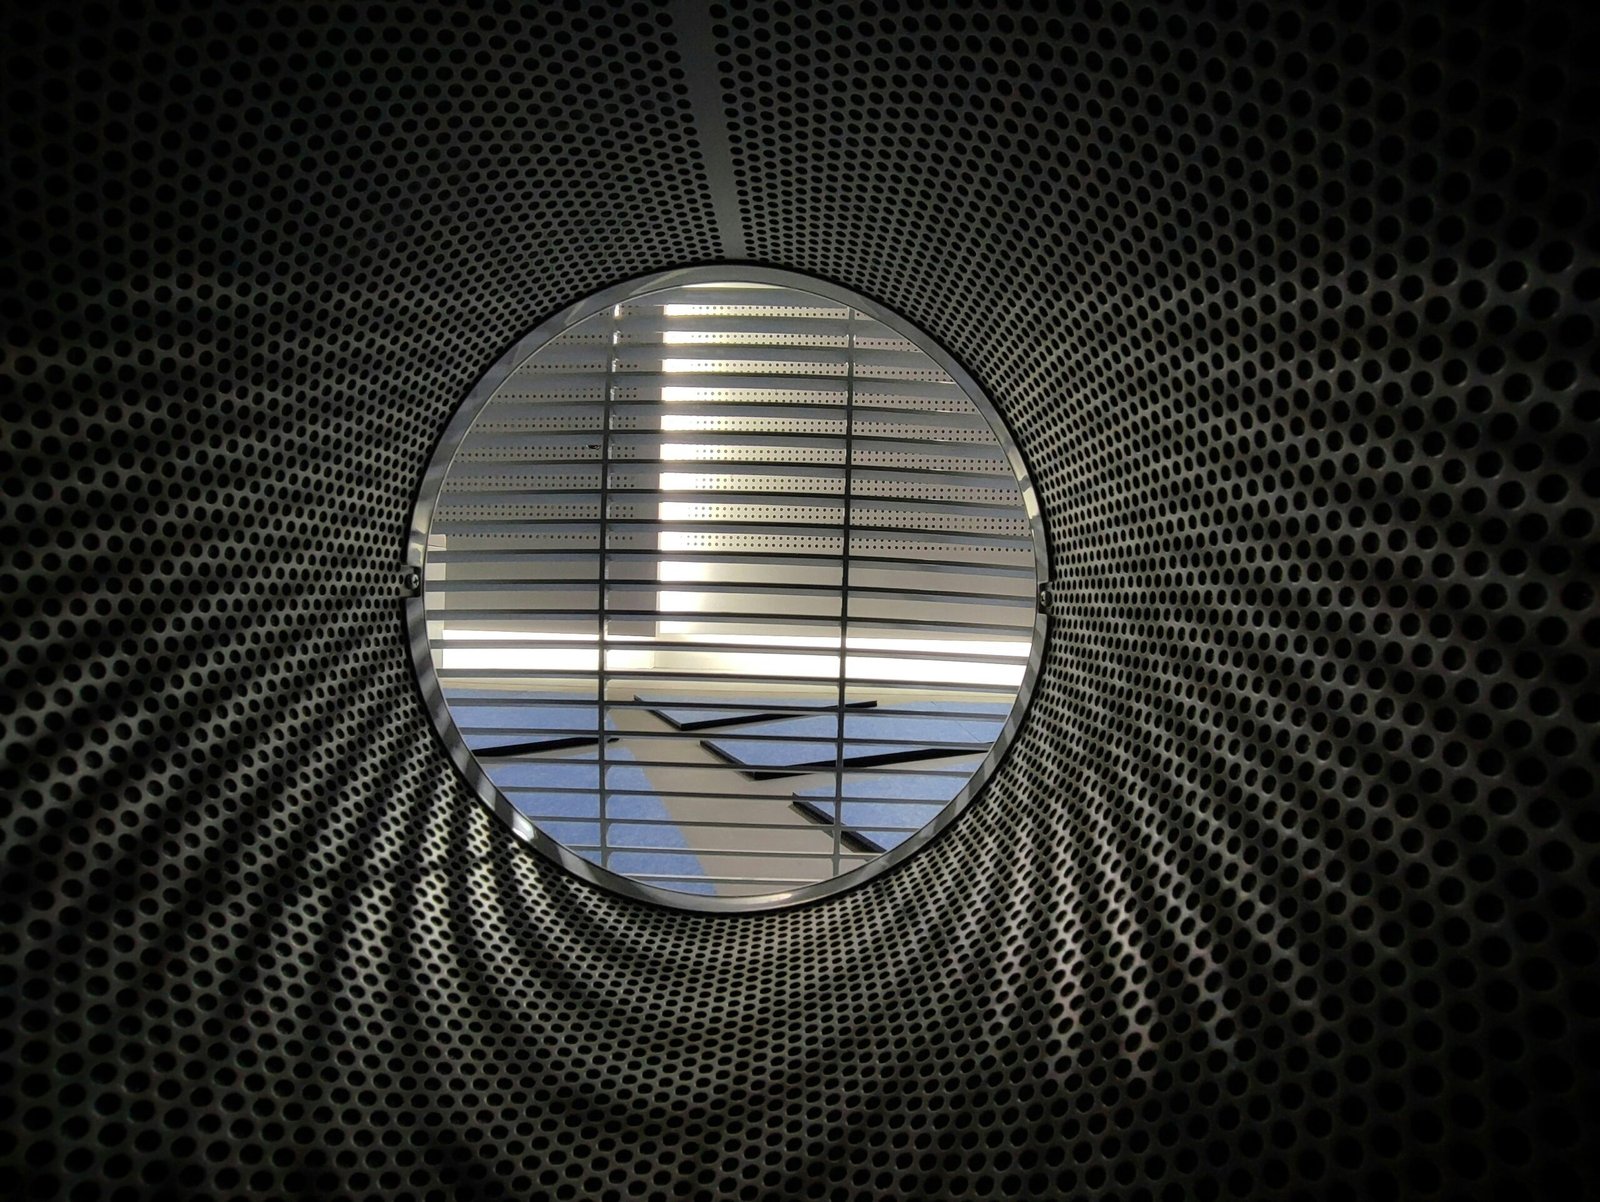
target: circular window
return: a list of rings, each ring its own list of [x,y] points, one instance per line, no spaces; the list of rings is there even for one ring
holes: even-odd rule
[[[1017,451],[975,383],[924,336],[871,302],[820,281],[771,270],[717,268],[666,273],[594,296],[531,332],[480,381],[447,428],[421,487],[408,555],[421,587],[406,609],[422,691],[454,760],[483,799],[526,841],[585,878],[640,898],[699,909],[753,909],[804,901],[868,878],[923,846],[978,793],[1015,731],[1035,676],[1045,621],[1038,602],[1046,552],[1035,499]]]

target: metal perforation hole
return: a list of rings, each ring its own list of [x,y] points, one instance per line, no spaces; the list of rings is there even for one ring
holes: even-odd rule
[[[448,430],[422,488],[411,552],[423,593],[410,607],[416,661],[440,731],[477,791],[528,841],[588,879],[652,898],[716,910],[800,901],[872,875],[926,842],[978,793],[1015,730],[1037,666],[1044,545],[1030,483],[992,407],[951,358],[863,299],[788,273],[691,271],[656,277],[597,296],[529,335],[478,384]]]

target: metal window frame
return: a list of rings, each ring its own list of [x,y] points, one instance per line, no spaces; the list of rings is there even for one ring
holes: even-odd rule
[[[989,753],[961,790],[934,819],[894,849],[860,867],[829,879],[768,894],[720,897],[659,888],[592,863],[549,836],[518,811],[494,783],[465,742],[446,701],[429,646],[425,597],[427,538],[451,465],[482,410],[520,365],[569,328],[608,309],[666,289],[724,282],[767,284],[804,291],[859,312],[916,345],[963,390],[990,425],[1016,477],[1030,532],[1040,598],[1050,578],[1048,547],[1038,498],[1020,449],[987,394],[969,372],[923,330],[873,300],[824,279],[780,269],[737,264],[679,268],[633,278],[593,294],[552,315],[517,341],[472,387],[442,431],[418,486],[402,564],[422,583],[400,605],[420,697],[447,754],[475,796],[505,824],[517,840],[585,882],[633,900],[673,909],[715,914],[748,914],[795,907],[858,889],[907,861],[947,830],[976,801],[1004,761],[1030,709],[1046,646],[1048,612],[1042,601],[1036,607],[1030,651],[1016,698]]]

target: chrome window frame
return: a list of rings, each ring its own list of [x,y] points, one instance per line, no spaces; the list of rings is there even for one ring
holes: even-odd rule
[[[780,269],[734,264],[674,269],[638,277],[601,290],[552,315],[519,340],[478,381],[455,410],[433,450],[418,487],[403,561],[421,583],[415,594],[401,601],[409,649],[422,701],[450,759],[476,797],[508,827],[515,838],[582,880],[624,897],[673,909],[723,914],[743,914],[783,909],[821,900],[862,887],[915,856],[948,829],[976,801],[1005,760],[1030,709],[1046,645],[1048,614],[1043,598],[1050,577],[1048,547],[1038,499],[1020,449],[987,394],[967,370],[925,332],[877,302],[824,279]],[[794,288],[855,309],[914,343],[963,390],[990,425],[1015,474],[1030,530],[1040,602],[1036,607],[1030,651],[1018,693],[993,746],[965,785],[935,818],[895,848],[860,867],[826,880],[769,894],[727,897],[688,893],[651,885],[592,863],[550,837],[512,805],[471,752],[450,711],[434,666],[429,643],[425,595],[427,535],[452,463],[483,408],[518,367],[571,327],[608,309],[669,288],[714,283],[752,283]]]

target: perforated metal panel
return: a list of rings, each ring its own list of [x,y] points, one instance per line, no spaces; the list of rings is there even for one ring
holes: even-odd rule
[[[1552,4],[878,4],[200,5],[7,10],[1,614],[0,1192],[30,1198],[569,1198],[1567,1199],[1594,1195],[1600,1020],[1595,547],[1597,44],[1592,6]],[[750,918],[670,912],[599,892],[503,841],[438,749],[414,687],[400,617],[407,514],[432,443],[484,364],[550,313],[619,278],[730,257],[836,278],[930,331],[987,385],[1029,460],[1052,537],[1052,640],[1029,723],[984,802],[903,869],[820,905]]]

